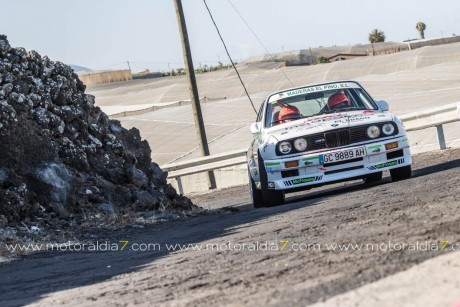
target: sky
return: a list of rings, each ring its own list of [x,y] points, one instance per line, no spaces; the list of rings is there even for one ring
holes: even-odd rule
[[[184,66],[180,39],[173,0],[0,0],[0,34],[6,34],[11,45],[37,51],[42,55],[48,55],[51,60],[87,67],[94,70],[117,69],[128,69],[127,60],[134,72],[146,69],[153,71],[163,71]],[[425,38],[448,36],[456,33],[460,36],[460,0],[419,1],[411,0],[360,1],[356,0],[327,0],[323,1],[299,0],[206,0],[233,59],[240,61],[248,57],[266,53],[264,48],[231,5],[235,6],[267,49],[272,53],[322,46],[368,44],[368,34],[376,28],[384,32],[388,41],[402,42],[419,36],[415,26],[420,20],[427,25]],[[182,0],[195,68],[206,65],[217,65],[218,61],[229,63],[227,56],[202,0]]]

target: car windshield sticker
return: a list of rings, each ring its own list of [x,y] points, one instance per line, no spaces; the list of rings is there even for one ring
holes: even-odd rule
[[[279,100],[287,97],[291,97],[300,95],[308,93],[321,91],[337,89],[352,88],[362,88],[358,84],[351,82],[345,82],[343,83],[337,83],[329,84],[314,86],[309,87],[290,90],[273,95],[269,98],[269,102],[273,104]]]

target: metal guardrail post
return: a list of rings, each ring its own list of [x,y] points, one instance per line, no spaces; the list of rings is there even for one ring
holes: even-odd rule
[[[442,124],[438,125],[436,125],[438,140],[440,149],[443,150],[447,148],[446,145],[444,133]]]
[[[183,188],[181,180],[181,179],[179,176],[174,179],[176,179],[177,187],[178,185],[179,194],[182,195],[184,194]]]

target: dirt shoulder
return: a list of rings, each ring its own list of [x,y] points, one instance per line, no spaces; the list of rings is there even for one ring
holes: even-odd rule
[[[414,157],[414,177],[408,180],[394,183],[386,176],[381,183],[369,186],[356,182],[315,190],[291,197],[287,205],[256,210],[250,208],[247,187],[238,187],[193,197],[194,203],[205,208],[224,208],[219,211],[203,213],[195,217],[175,220],[136,229],[122,230],[112,233],[107,244],[115,244],[119,249],[112,251],[89,251],[44,252],[25,257],[0,267],[1,305],[36,304],[109,304],[118,305],[141,304],[184,305],[264,305],[306,305],[321,301],[409,268],[427,259],[449,253],[455,243],[460,243],[460,212],[459,207],[460,149],[421,154]],[[440,252],[441,240],[448,240],[449,244]],[[402,250],[395,250],[395,244],[406,245]],[[121,240],[128,242],[124,249],[120,251]],[[150,251],[136,251],[144,244]],[[431,247],[435,245],[439,248],[423,248],[423,243]]]

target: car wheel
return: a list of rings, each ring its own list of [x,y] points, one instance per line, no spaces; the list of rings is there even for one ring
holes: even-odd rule
[[[261,190],[257,189],[257,188],[250,174],[249,169],[248,170],[249,182],[249,186],[252,203],[254,208],[259,208],[264,207]]]
[[[374,173],[367,175],[364,179],[364,183],[368,184],[369,183],[377,182],[381,180],[383,175],[383,172],[376,172],[378,173]]]
[[[400,168],[392,169],[390,170],[390,174],[392,178],[392,181],[397,181],[409,178],[412,174],[412,170],[410,164],[409,166],[405,166]]]
[[[264,163],[259,153],[258,159],[258,163],[260,175],[261,185],[261,191],[263,204],[267,207],[270,207],[283,204],[285,200],[284,191],[268,189],[268,178]]]

